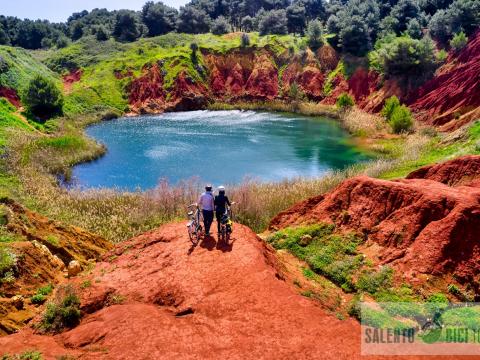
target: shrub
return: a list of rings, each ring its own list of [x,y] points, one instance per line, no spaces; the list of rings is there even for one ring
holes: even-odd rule
[[[46,296],[41,294],[36,294],[31,297],[31,302],[34,304],[43,304],[45,302],[46,298]]]
[[[241,36],[241,47],[245,47],[243,48],[250,46],[250,38],[248,34],[244,33]]]
[[[58,290],[55,301],[47,304],[47,307],[43,315],[40,326],[43,331],[56,333],[65,328],[70,328],[78,325],[81,316],[80,307],[80,300],[72,285],[67,285]]]
[[[402,105],[394,108],[390,120],[390,124],[394,133],[398,134],[404,132],[408,132],[411,128],[413,124],[412,116],[410,111],[407,106]]]
[[[290,86],[288,94],[291,99],[294,100],[299,101],[297,100],[302,100],[305,98],[305,94],[304,93],[295,81]]]
[[[9,248],[5,247],[0,247],[0,282],[10,282],[9,280],[13,275],[13,271],[16,267],[18,258],[17,258],[16,254],[12,252]]]
[[[23,102],[31,113],[42,118],[48,118],[54,115],[62,114],[63,110],[63,96],[62,94],[53,81],[43,77],[38,75],[32,79],[24,91],[22,98]]]
[[[43,360],[43,356],[42,356],[41,352],[35,351],[27,351],[18,355],[11,355],[5,354],[0,357],[1,360]]]
[[[400,106],[400,102],[398,98],[396,96],[392,96],[386,100],[382,110],[381,112],[382,116],[384,116],[389,122],[391,119],[391,117],[396,107]]]
[[[442,63],[443,63],[447,60],[448,54],[443,48],[436,53],[436,58],[437,62]]]
[[[450,46],[456,51],[460,51],[461,49],[465,47],[468,42],[468,39],[466,35],[463,31],[460,32],[455,34],[450,42]]]
[[[371,294],[375,294],[378,290],[383,288],[390,287],[392,282],[393,273],[393,269],[385,265],[380,271],[376,272],[368,271],[364,271],[360,276],[356,284],[358,289],[365,291]]]
[[[211,28],[211,32],[216,35],[222,35],[231,32],[231,27],[226,18],[222,16],[219,16],[218,18],[214,20]]]
[[[336,102],[336,106],[341,109],[346,109],[354,106],[355,104],[354,99],[350,95],[346,93],[342,93],[338,98]]]

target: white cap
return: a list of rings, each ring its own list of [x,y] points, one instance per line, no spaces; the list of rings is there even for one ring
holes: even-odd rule
[[[220,191],[225,191],[225,187],[223,186],[219,186],[218,189]]]

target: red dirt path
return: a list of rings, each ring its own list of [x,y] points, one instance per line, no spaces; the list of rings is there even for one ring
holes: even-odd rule
[[[118,254],[114,261],[99,263],[91,276],[93,286],[82,291],[82,310],[91,314],[85,316],[77,328],[55,337],[34,335],[29,328],[17,334],[0,339],[1,352],[18,352],[36,348],[43,352],[47,358],[65,354],[81,355],[81,359],[143,359],[176,358],[187,359],[210,358],[246,359],[329,358],[343,359],[359,358],[359,325],[352,319],[341,321],[326,313],[312,301],[299,295],[282,277],[275,256],[252,231],[237,224],[231,247],[219,245],[213,240],[206,241],[193,250],[186,235],[185,223],[175,223],[122,244],[104,258],[111,259],[113,254]],[[122,304],[108,306],[114,294],[120,295],[126,299]],[[79,277],[78,284],[86,280]]]

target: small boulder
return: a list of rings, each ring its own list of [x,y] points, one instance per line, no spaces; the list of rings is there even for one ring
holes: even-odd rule
[[[68,276],[71,277],[78,275],[82,270],[82,268],[79,262],[75,260],[73,260],[69,263],[68,268]]]
[[[307,246],[311,243],[313,239],[311,235],[305,234],[300,238],[299,245],[302,246]]]

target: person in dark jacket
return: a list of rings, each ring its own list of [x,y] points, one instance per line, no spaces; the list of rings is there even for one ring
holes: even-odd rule
[[[214,198],[215,211],[217,222],[218,233],[220,233],[221,222],[222,218],[226,211],[227,207],[227,206],[231,206],[231,204],[228,198],[225,194],[225,187],[221,186],[218,188],[219,194]]]

